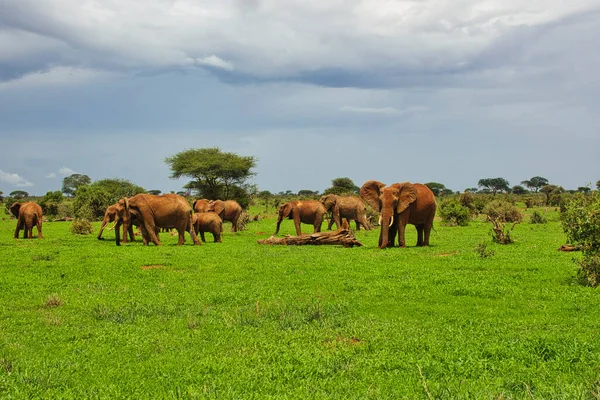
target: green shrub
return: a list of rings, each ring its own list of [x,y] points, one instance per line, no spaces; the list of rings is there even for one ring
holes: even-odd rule
[[[518,209],[515,205],[507,201],[501,200],[495,200],[490,202],[484,207],[483,212],[485,214],[492,220],[498,220],[503,223],[510,222],[517,222],[517,223],[522,221],[522,215]]]
[[[78,218],[74,220],[73,221],[71,228],[71,232],[74,234],[87,235],[92,233],[93,231],[93,227],[90,221],[86,219]]]
[[[536,210],[533,213],[531,216],[530,221],[531,224],[543,224],[547,223],[547,218],[540,212]]]
[[[579,262],[580,268],[578,272],[579,279],[582,284],[595,287],[600,285],[600,195],[597,191],[590,195],[575,195],[568,199],[566,201],[561,208],[561,222],[568,239],[571,244],[582,247],[583,257]]]
[[[471,213],[469,209],[463,205],[459,199],[455,198],[449,198],[441,202],[440,209],[440,215],[444,223],[451,226],[467,226],[469,222]]]

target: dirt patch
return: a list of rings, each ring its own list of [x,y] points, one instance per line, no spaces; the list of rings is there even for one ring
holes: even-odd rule
[[[446,257],[456,255],[459,253],[457,252],[453,252],[451,253],[444,253],[438,254],[435,256],[442,257]]]
[[[160,269],[166,268],[165,267],[164,265],[147,265],[145,266],[141,266],[139,267],[143,270]]]

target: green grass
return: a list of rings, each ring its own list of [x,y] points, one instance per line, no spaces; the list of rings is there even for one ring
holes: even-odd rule
[[[188,236],[186,246],[176,247],[177,238],[162,233],[163,247],[143,246],[138,242],[115,247],[113,232],[105,232],[106,241],[70,234],[68,222],[44,223],[44,240],[13,240],[15,220],[0,220],[0,398],[248,398],[533,399],[600,399],[600,291],[576,285],[576,254],[556,251],[565,240],[555,210],[545,213],[550,222],[540,225],[528,224],[529,217],[512,232],[515,244],[503,246],[491,243],[488,224],[478,220],[467,227],[446,227],[436,224],[429,248],[377,249],[378,230],[355,232],[366,247],[348,249],[335,246],[264,246],[256,243],[275,231],[274,217],[250,223],[247,231],[232,233],[227,222],[222,244],[209,242],[193,247]],[[474,248],[484,240],[495,255],[482,259]],[[295,234],[292,221],[283,221],[281,234]],[[407,240],[410,246],[417,242],[415,229],[409,226]]]

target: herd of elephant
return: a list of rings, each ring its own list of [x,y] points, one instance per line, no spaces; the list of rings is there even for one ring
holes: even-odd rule
[[[301,235],[301,223],[314,225],[314,232],[320,232],[322,223],[327,213],[331,212],[328,229],[332,228],[334,222],[339,229],[343,218],[356,223],[356,229],[371,229],[366,214],[365,202],[380,214],[379,222],[380,228],[378,248],[394,247],[397,236],[399,247],[405,247],[405,228],[408,223],[414,225],[417,230],[417,246],[428,246],[437,206],[433,192],[424,184],[405,182],[387,186],[379,181],[369,180],[360,189],[360,197],[350,196],[326,195],[317,200],[294,200],[281,205],[279,209],[275,235],[277,235],[282,221],[287,218],[293,220],[297,235]],[[195,233],[200,233],[201,239],[205,241],[204,232],[212,233],[215,242],[221,242],[221,235],[224,221],[232,222],[232,230],[236,232],[239,219],[243,208],[234,200],[216,200],[198,199],[191,206],[185,198],[176,194],[155,195],[149,194],[139,194],[132,197],[122,199],[107,208],[97,239],[102,239],[102,232],[109,222],[116,222],[111,229],[115,229],[116,245],[127,241],[127,235],[134,241],[133,226],[139,227],[144,245],[151,242],[160,247],[159,233],[160,229],[175,229],[178,233],[178,245],[183,245],[185,232],[189,233],[195,245],[201,244]],[[34,202],[14,203],[9,210],[18,219],[14,238],[18,238],[20,230],[24,230],[23,238],[31,238],[33,226],[37,227],[38,237],[42,238],[42,208]],[[119,235],[122,226],[123,240]]]

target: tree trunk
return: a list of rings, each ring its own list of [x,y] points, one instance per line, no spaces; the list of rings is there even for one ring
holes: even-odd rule
[[[258,244],[265,244],[272,245],[276,244],[285,245],[341,245],[345,247],[363,246],[355,237],[349,229],[348,221],[345,218],[341,228],[335,231],[322,232],[310,234],[306,234],[297,236],[287,236],[283,238],[277,238],[273,236],[263,240],[258,240]]]

